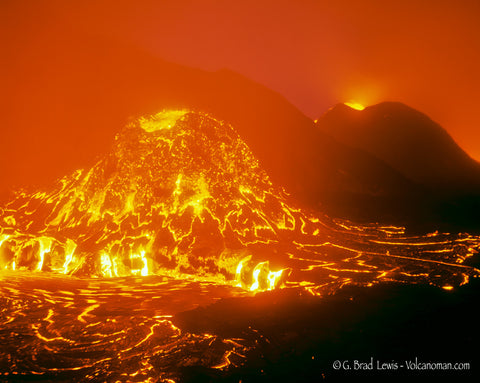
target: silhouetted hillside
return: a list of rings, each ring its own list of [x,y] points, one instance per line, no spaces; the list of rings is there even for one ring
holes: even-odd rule
[[[153,114],[165,108],[188,108],[206,111],[232,124],[246,142],[274,182],[284,186],[292,194],[310,207],[321,208],[331,214],[371,220],[400,218],[408,208],[415,187],[397,172],[372,156],[359,150],[346,147],[314,127],[314,123],[278,94],[254,82],[227,70],[208,72],[169,63],[127,44],[81,36],[69,35],[64,37],[52,36],[48,44],[25,47],[11,63],[3,75],[7,79],[4,91],[12,97],[6,97],[0,113],[2,125],[8,128],[1,131],[0,161],[3,191],[15,185],[45,184],[75,169],[91,166],[110,144],[116,130],[130,118],[144,114]],[[37,57],[49,57],[41,62]]]
[[[436,220],[462,227],[479,226],[476,222],[480,206],[480,164],[467,155],[455,142],[443,128],[424,114],[400,103],[392,102],[385,102],[365,108],[361,111],[353,109],[343,104],[338,105],[328,111],[318,120],[317,125],[321,131],[330,135],[347,146],[364,150],[389,165],[407,178],[425,188],[427,192],[424,204],[429,211],[430,220]]]
[[[330,110],[318,121],[318,125],[322,130],[341,142],[351,147],[356,147],[369,153],[380,159],[413,181],[437,192],[454,193],[480,191],[480,164],[468,156],[455,142],[443,128],[424,114],[401,103],[385,102],[367,108],[362,111],[354,110],[343,104],[338,105]]]

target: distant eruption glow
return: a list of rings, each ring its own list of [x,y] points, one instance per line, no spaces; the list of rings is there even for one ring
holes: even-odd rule
[[[343,103],[351,108],[356,110],[360,110],[360,111],[365,109],[365,106],[360,103],[352,101]]]

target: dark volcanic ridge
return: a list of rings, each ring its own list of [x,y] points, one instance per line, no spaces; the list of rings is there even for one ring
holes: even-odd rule
[[[463,151],[443,128],[424,114],[406,105],[396,102],[385,102],[360,110],[353,109],[344,104],[340,104],[327,111],[317,122],[317,128],[343,144],[370,154],[396,171],[403,177],[413,183],[412,195],[404,194],[398,200],[407,213],[404,223],[411,228],[435,228],[445,230],[460,231],[464,230],[478,232],[480,228],[477,217],[480,206],[480,164]],[[379,217],[383,216],[380,208]]]
[[[386,163],[414,182],[428,188],[431,192],[446,193],[480,193],[480,164],[467,155],[454,141],[447,131],[424,114],[404,104],[396,102],[385,102],[367,107],[363,110],[355,110],[343,104],[339,104],[328,111],[317,121],[317,125],[321,130],[330,135],[340,142],[367,152]]]

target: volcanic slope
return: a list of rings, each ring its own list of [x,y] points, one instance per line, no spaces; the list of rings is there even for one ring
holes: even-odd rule
[[[362,150],[383,161],[408,179],[424,188],[426,193],[423,199],[412,200],[409,207],[413,212],[410,220],[413,226],[421,221],[431,221],[437,229],[441,223],[447,231],[480,231],[477,214],[480,208],[480,164],[465,153],[455,142],[447,131],[424,114],[406,105],[396,102],[385,102],[370,106],[362,110],[355,110],[343,104],[333,107],[318,120],[317,125],[319,129],[345,145]],[[415,214],[423,209],[423,216]]]
[[[370,106],[360,111],[352,109],[342,103],[331,109],[318,120],[317,125],[324,132],[331,135],[337,140],[351,147],[355,147],[365,151],[380,159],[409,179],[428,188],[432,191],[455,193],[480,193],[480,164],[468,156],[455,142],[447,131],[424,114],[406,105],[396,102],[385,102]]]
[[[426,236],[407,237],[401,227],[383,227],[376,224],[359,226],[347,221],[334,220],[318,213],[314,216],[297,208],[283,190],[273,185],[246,144],[229,124],[204,113],[181,110],[169,110],[133,121],[116,136],[112,149],[90,169],[77,171],[59,181],[52,191],[29,193],[21,190],[0,212],[0,267],[6,269],[57,272],[82,276],[114,277],[119,276],[161,274],[176,278],[199,278],[217,283],[231,283],[249,290],[273,289],[282,285],[305,288],[316,294],[351,283],[369,285],[383,281],[423,282],[440,286],[454,286],[468,282],[469,278],[478,274],[476,269],[463,264],[478,248],[479,238],[467,235],[430,234]]]

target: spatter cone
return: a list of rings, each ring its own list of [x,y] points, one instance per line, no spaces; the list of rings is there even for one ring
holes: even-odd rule
[[[265,172],[261,168],[252,153],[231,126],[204,114],[185,111],[165,111],[147,118],[143,117],[130,124],[117,135],[111,151],[88,171],[80,170],[62,179],[55,190],[31,195],[21,191],[4,211],[2,240],[5,244],[6,259],[13,267],[40,270],[60,270],[66,273],[109,276],[154,273],[160,270],[199,275],[221,274],[228,278],[235,274],[240,257],[248,256],[247,248],[251,245],[278,240],[278,227],[292,219],[282,196],[278,195]]]
[[[465,283],[476,270],[458,265],[475,252],[479,239],[469,236],[455,237],[437,234],[424,238],[406,238],[402,228],[354,225],[348,222],[332,220],[325,216],[312,216],[293,206],[282,189],[274,186],[248,147],[231,126],[204,113],[176,110],[140,118],[125,127],[115,138],[111,151],[89,170],[80,170],[62,179],[52,191],[32,193],[20,192],[0,213],[0,266],[4,268],[59,272],[84,276],[116,276],[162,274],[177,277],[205,278],[222,283],[230,281],[249,290],[273,289],[286,281],[291,285],[309,288],[312,293],[319,293],[326,286],[339,286],[350,283],[370,284],[384,280],[406,280],[423,281],[440,285]]]

